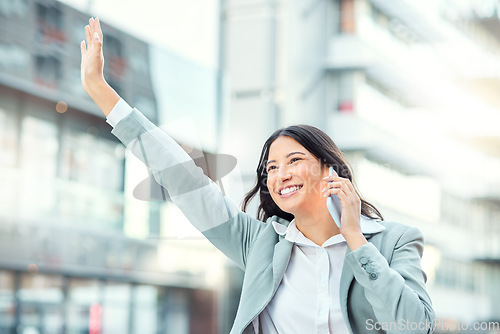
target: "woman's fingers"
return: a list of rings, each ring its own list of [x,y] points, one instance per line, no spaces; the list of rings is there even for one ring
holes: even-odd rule
[[[96,18],[94,22],[94,27],[96,32],[98,33],[99,39],[102,43],[103,40],[103,36],[99,18]]]
[[[97,32],[94,32],[94,37],[93,35],[94,41],[93,39],[94,44],[95,52],[97,55],[100,55],[102,46],[102,41],[101,41],[99,36]]]
[[[351,192],[355,192],[354,188],[351,182],[348,178],[344,178],[337,176],[333,175],[335,176],[328,176],[323,178],[324,181],[328,182],[328,184],[334,183],[337,182],[345,183]]]
[[[344,182],[329,182],[325,188],[323,188],[322,192],[325,193],[324,196],[325,198],[329,192],[331,194],[332,189],[333,190],[340,189],[345,193],[348,193],[350,189],[349,188]]]
[[[85,43],[86,42],[82,40],[80,44],[81,50],[81,54],[82,60],[83,60],[86,50]]]
[[[356,192],[353,185],[352,184],[348,179],[347,185],[352,193],[356,193]]]
[[[88,24],[87,26],[85,26],[86,43],[88,49],[90,47],[91,43],[91,37],[90,28]]]
[[[346,193],[340,188],[332,188],[334,189],[329,189],[324,193],[323,197],[327,197],[332,195],[336,195],[339,196],[339,200],[341,196],[342,197],[347,197]]]
[[[102,47],[103,34],[101,29],[99,19],[90,18],[89,20],[89,24],[86,28],[87,43],[87,47],[91,46],[90,45],[94,46],[98,48]],[[97,33],[97,37],[96,39],[96,35]]]
[[[342,184],[342,182],[338,182],[332,181],[330,182],[328,182],[328,183],[322,191],[325,191],[332,188],[336,187],[340,187]]]
[[[84,90],[90,95],[91,87],[90,83],[99,82],[103,81],[103,74],[104,58],[102,52],[102,34],[98,20],[90,18],[86,27],[85,25],[85,40],[80,43],[82,59],[81,64],[81,79]]]
[[[93,39],[95,30],[94,24],[94,20],[95,19],[91,18],[89,20],[89,28],[90,38]]]
[[[85,51],[89,51],[90,49],[95,47],[98,55],[102,46],[102,31],[100,26],[99,19],[89,18],[89,24],[85,28],[86,42],[86,46]],[[83,49],[82,51],[82,57],[84,54]],[[94,54],[94,51],[91,52]]]

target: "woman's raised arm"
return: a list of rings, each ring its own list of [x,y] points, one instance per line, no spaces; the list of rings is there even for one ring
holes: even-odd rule
[[[81,51],[81,78],[83,89],[93,100],[104,114],[107,117],[113,108],[120,99],[120,97],[114,90],[105,80],[103,73],[104,62],[104,58],[102,50],[103,40],[103,36],[98,17],[97,19],[89,18],[89,24],[85,28],[86,42],[82,41],[80,45]]]
[[[208,238],[210,242],[236,263],[240,268],[245,269],[246,261],[253,243],[257,236],[267,225],[253,218],[238,209],[236,205],[220,191],[219,187],[206,176],[201,168],[197,166],[188,154],[166,133],[160,129],[136,109],[130,108],[127,112],[121,113],[124,117],[117,121],[112,132],[127,148],[148,167],[156,181],[167,190],[173,202],[177,205],[192,224]],[[98,19],[89,19],[89,25],[85,27],[86,43],[82,40],[81,47],[82,58],[81,69],[81,77],[83,88],[99,107],[106,117],[112,112],[116,116],[114,108],[122,108],[124,104],[117,104],[121,98],[104,79],[103,72],[104,59],[102,51],[103,43],[102,32]]]

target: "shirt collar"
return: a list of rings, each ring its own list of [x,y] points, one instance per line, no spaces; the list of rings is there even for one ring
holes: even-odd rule
[[[295,222],[295,218],[290,222],[276,216],[272,216],[271,222],[277,234],[283,236],[288,240],[294,242],[299,242],[304,243],[303,237],[311,243],[313,242],[306,238],[297,228]],[[373,219],[365,217],[361,214],[360,224],[361,230],[363,234],[374,234],[382,231],[386,229],[383,225],[377,222]],[[327,241],[330,244],[342,241],[346,241],[341,234],[339,234],[327,240],[326,245]]]

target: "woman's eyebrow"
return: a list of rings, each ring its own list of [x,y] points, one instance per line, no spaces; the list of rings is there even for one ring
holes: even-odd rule
[[[286,159],[287,158],[295,154],[299,154],[306,155],[306,154],[302,152],[297,151],[295,152],[291,152],[286,155]],[[266,166],[270,163],[276,162],[276,160],[271,160],[267,162]]]

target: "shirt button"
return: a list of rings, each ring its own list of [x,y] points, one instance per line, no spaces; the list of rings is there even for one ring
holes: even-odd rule
[[[364,265],[368,263],[369,262],[368,258],[364,257],[361,257],[359,260],[360,263]]]
[[[369,279],[376,280],[378,277],[379,276],[375,273],[370,273],[369,277],[371,278]]]

